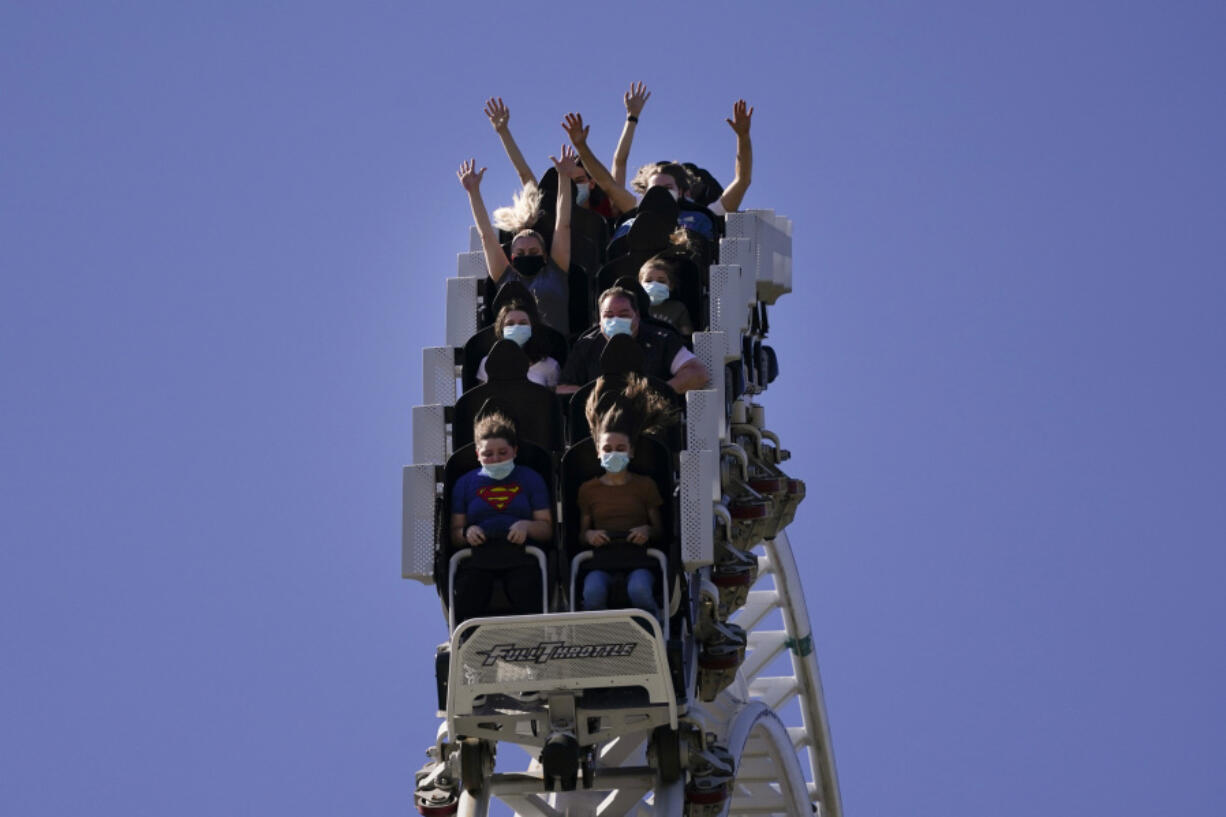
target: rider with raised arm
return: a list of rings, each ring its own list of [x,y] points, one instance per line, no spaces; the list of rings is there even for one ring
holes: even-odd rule
[[[751,118],[754,110],[743,99],[734,103],[733,118],[725,120],[736,134],[737,146],[734,179],[725,189],[719,200],[707,206],[715,215],[723,215],[739,208],[751,182],[752,174],[752,145],[750,137]],[[576,150],[583,165],[601,188],[606,190],[614,206],[624,213],[637,207],[637,198],[624,186],[624,178],[620,182],[600,163],[587,144],[590,126],[585,126],[580,113],[567,113],[562,125]],[[646,176],[646,187],[665,186],[679,199],[685,195],[690,185],[688,174],[680,178],[680,174],[661,172],[661,163],[654,163],[643,167],[635,177]]]
[[[619,185],[625,185],[626,167],[637,123],[644,107],[651,94],[642,82],[634,82],[623,96],[626,113],[626,120],[614,153],[612,164],[614,181]],[[538,180],[523,155],[509,129],[510,110],[501,97],[492,97],[486,101],[484,111],[496,133],[522,184],[536,184]],[[575,202],[578,206],[590,209],[607,218],[615,217],[620,211],[613,207],[608,197],[593,180],[581,163],[577,163],[569,177],[577,184],[577,194]]]
[[[517,224],[505,226],[519,228],[512,239],[510,257],[502,250],[479,189],[486,168],[475,169],[475,158],[462,163],[457,175],[468,195],[474,221],[480,235],[489,276],[497,285],[506,280],[520,280],[536,298],[543,322],[564,334],[569,334],[569,296],[568,273],[571,253],[570,226],[572,199],[571,185],[558,184],[555,224],[552,246],[547,257],[544,239],[539,233],[527,228],[536,219],[530,214],[520,218]],[[575,166],[575,152],[563,145],[560,158],[550,157],[560,176],[569,175]],[[528,210],[536,210],[531,204],[533,194],[540,198],[534,186],[517,199],[517,205],[528,201]],[[506,210],[499,210],[495,216],[503,214]]]

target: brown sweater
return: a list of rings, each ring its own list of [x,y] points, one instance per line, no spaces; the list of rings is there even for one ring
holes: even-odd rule
[[[581,513],[590,516],[592,529],[612,531],[626,531],[634,527],[650,524],[648,510],[662,506],[662,499],[654,480],[644,475],[631,474],[628,482],[623,485],[610,486],[601,482],[600,478],[594,478],[584,483],[579,489],[578,504]]]

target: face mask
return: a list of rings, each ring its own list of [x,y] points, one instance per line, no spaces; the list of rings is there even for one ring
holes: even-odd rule
[[[625,452],[603,452],[600,457],[602,466],[604,470],[610,473],[618,473],[622,471],[627,467],[630,460],[629,454]]]
[[[648,295],[652,305],[658,305],[668,299],[670,292],[668,285],[661,282],[652,281],[643,283],[642,285]]]
[[[606,337],[610,338],[618,334],[631,334],[632,319],[620,317],[611,317],[607,318],[602,318],[601,323],[602,330]]]
[[[669,193],[673,197],[675,201],[680,201],[680,191],[672,188],[668,188]]]
[[[529,276],[533,276],[540,272],[546,265],[546,259],[540,255],[522,255],[512,259],[512,265],[514,269],[522,275]]]
[[[591,190],[589,183],[578,183],[577,185],[576,199],[576,203],[581,206],[588,202]]]
[[[521,347],[528,341],[532,334],[532,329],[531,325],[526,324],[504,325],[502,333],[504,339],[513,341]]]
[[[515,466],[514,458],[502,462],[482,465],[480,472],[482,475],[495,480],[501,480],[507,478]]]

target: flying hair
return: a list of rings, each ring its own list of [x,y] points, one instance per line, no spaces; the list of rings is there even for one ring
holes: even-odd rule
[[[533,183],[529,183],[513,196],[512,206],[496,208],[492,214],[493,224],[499,229],[508,232],[517,232],[527,229],[537,222],[543,213],[541,205],[543,195],[538,187]]]
[[[599,377],[585,405],[585,414],[594,440],[604,433],[625,433],[633,446],[642,433],[658,433],[677,421],[677,411],[666,397],[653,387],[644,376],[636,374],[630,374],[624,377]]]

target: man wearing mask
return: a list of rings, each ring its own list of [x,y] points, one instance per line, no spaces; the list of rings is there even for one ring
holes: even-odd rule
[[[637,296],[628,290],[614,286],[602,293],[598,302],[599,323],[577,339],[559,378],[558,394],[574,393],[584,384],[596,379],[600,374],[600,358],[610,338],[618,334],[629,334],[643,348],[646,363],[646,374],[666,381],[679,394],[706,386],[709,380],[708,370],[685,346],[679,334],[664,327],[641,323],[637,307]]]

